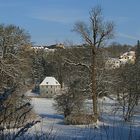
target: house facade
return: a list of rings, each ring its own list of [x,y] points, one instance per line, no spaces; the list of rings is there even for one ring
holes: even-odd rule
[[[40,96],[45,97],[52,97],[57,94],[58,94],[61,88],[61,87],[58,81],[53,77],[46,77],[42,82],[40,85]]]

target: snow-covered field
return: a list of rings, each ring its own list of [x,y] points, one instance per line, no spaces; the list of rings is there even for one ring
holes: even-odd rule
[[[40,135],[39,140],[46,138],[56,140],[140,140],[140,116],[138,113],[132,123],[126,123],[122,121],[120,113],[115,112],[114,110],[116,103],[115,101],[108,98],[101,99],[99,100],[100,104],[101,118],[100,122],[98,124],[99,127],[95,129],[92,125],[65,125],[63,122],[64,117],[56,112],[56,111],[53,106],[54,100],[52,99],[41,98],[37,98],[33,97],[31,100],[34,110],[41,122],[33,127],[29,132],[29,134],[31,134]],[[88,106],[90,107],[91,101],[87,101]]]

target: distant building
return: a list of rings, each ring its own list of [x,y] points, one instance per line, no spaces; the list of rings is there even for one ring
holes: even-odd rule
[[[105,65],[106,69],[114,69],[119,68],[119,67],[128,63],[129,64],[134,64],[135,62],[136,57],[135,56],[135,51],[131,51],[127,52],[123,54],[118,58],[110,58],[107,60]]]
[[[40,96],[47,97],[52,97],[57,94],[59,93],[61,87],[58,81],[53,77],[46,77],[42,82],[40,85]]]
[[[120,56],[120,60],[124,63],[130,63],[134,64],[135,62],[136,56],[135,55],[135,51],[131,51],[127,52],[123,54]]]
[[[64,47],[65,49],[64,44],[60,43],[61,44],[56,44],[48,46],[46,47],[49,49],[64,49]]]
[[[44,45],[40,46],[35,45],[37,46],[32,46],[32,50],[33,49],[36,51],[41,50],[45,50],[47,52],[53,52],[58,49],[65,49],[64,44],[60,43],[61,44],[56,44],[48,46],[45,45],[43,46]]]
[[[121,61],[117,58],[110,58],[106,61],[105,66],[105,68],[108,69],[115,69],[120,67],[121,63]]]
[[[42,46],[32,46],[31,48],[36,52],[39,50],[44,50],[44,47]]]

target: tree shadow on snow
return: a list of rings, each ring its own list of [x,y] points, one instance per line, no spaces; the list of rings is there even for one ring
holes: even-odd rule
[[[63,115],[55,114],[40,114],[39,116],[46,119],[52,119],[54,120],[57,119],[61,121],[57,121],[56,125],[57,124],[64,125],[64,116]]]
[[[63,120],[64,118],[64,116],[63,115],[55,114],[40,114],[40,117],[44,118],[57,119]]]

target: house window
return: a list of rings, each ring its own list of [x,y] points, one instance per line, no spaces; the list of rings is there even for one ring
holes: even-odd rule
[[[45,83],[48,84],[48,82]]]

